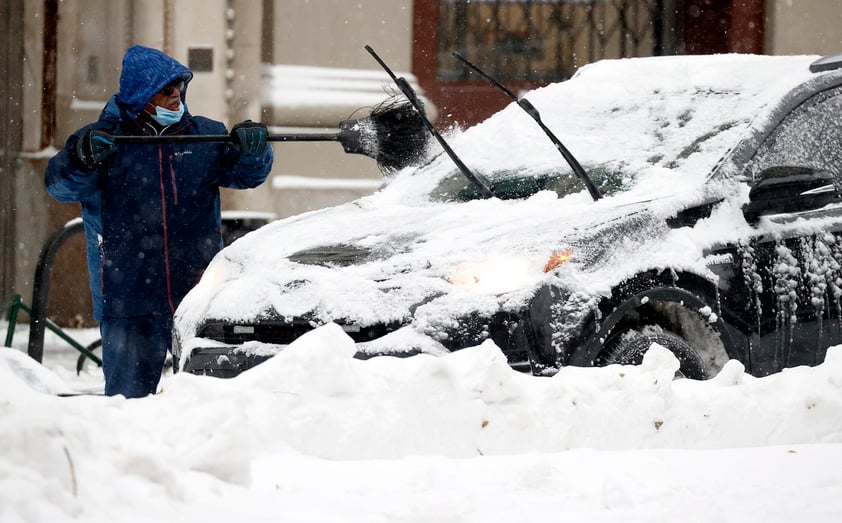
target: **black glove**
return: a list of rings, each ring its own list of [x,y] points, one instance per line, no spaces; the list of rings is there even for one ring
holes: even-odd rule
[[[93,129],[85,132],[76,143],[75,150],[76,158],[89,170],[93,169],[99,165],[108,158],[117,152],[117,147],[114,141],[114,137],[110,134],[100,130]]]
[[[237,124],[232,129],[230,134],[232,143],[234,147],[246,155],[254,155],[263,153],[266,147],[268,134],[268,128],[263,124],[247,120]]]

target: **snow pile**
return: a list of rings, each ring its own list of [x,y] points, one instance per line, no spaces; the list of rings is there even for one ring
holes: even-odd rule
[[[512,372],[498,348],[489,343],[442,357],[352,359],[353,342],[334,324],[307,334],[270,361],[229,381],[183,374],[165,376],[159,395],[139,400],[95,396],[57,397],[40,392],[59,378],[42,367],[37,373],[0,365],[0,521],[133,521],[184,518],[190,521],[268,520],[419,521],[510,521],[569,516],[575,519],[652,521],[693,502],[689,521],[715,521],[726,515],[739,521],[833,521],[841,509],[842,469],[842,348],[831,348],[823,365],[790,369],[762,379],[746,375],[739,364],[731,361],[715,379],[705,382],[672,379],[678,363],[668,351],[655,345],[639,367],[566,368],[550,379]],[[19,359],[4,348],[0,362]]]
[[[5,375],[13,376],[36,391],[43,393],[56,395],[63,394],[71,394],[75,392],[59,377],[22,352],[18,351],[2,350],[0,354],[0,376]]]

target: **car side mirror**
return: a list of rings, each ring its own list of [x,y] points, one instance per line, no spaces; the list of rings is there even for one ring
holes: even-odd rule
[[[761,216],[781,213],[806,211],[821,208],[835,201],[842,201],[839,189],[842,185],[842,180],[832,172],[803,166],[778,166],[769,168],[761,172],[758,180],[752,187],[749,194],[749,203],[743,206],[743,213],[748,223],[755,224]]]

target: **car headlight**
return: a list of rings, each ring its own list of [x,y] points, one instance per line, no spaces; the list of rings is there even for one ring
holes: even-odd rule
[[[214,295],[219,286],[227,280],[233,271],[229,260],[221,255],[217,255],[210,263],[204,272],[200,280],[190,292],[191,298],[207,302]]]
[[[458,266],[449,279],[452,284],[462,289],[474,292],[493,294],[501,294],[529,286],[542,276],[540,265],[525,257],[500,257],[484,259],[480,261],[466,262]]]

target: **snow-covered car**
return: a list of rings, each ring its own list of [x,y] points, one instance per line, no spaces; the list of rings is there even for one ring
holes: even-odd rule
[[[728,359],[740,360],[753,375],[766,375],[786,367],[822,363],[828,346],[842,342],[842,198],[842,57],[718,55],[606,60],[582,68],[571,80],[531,91],[525,96],[599,189],[595,198],[538,125],[515,103],[475,127],[447,134],[447,143],[493,197],[488,197],[445,155],[432,150],[423,164],[393,173],[379,191],[356,201],[272,222],[222,250],[176,312],[173,350],[179,371],[229,377],[264,361],[307,332],[332,321],[356,342],[358,356],[441,354],[493,340],[515,368],[549,376],[562,365],[636,364],[654,340],[672,351],[680,362],[679,374],[700,380],[714,375]]]

